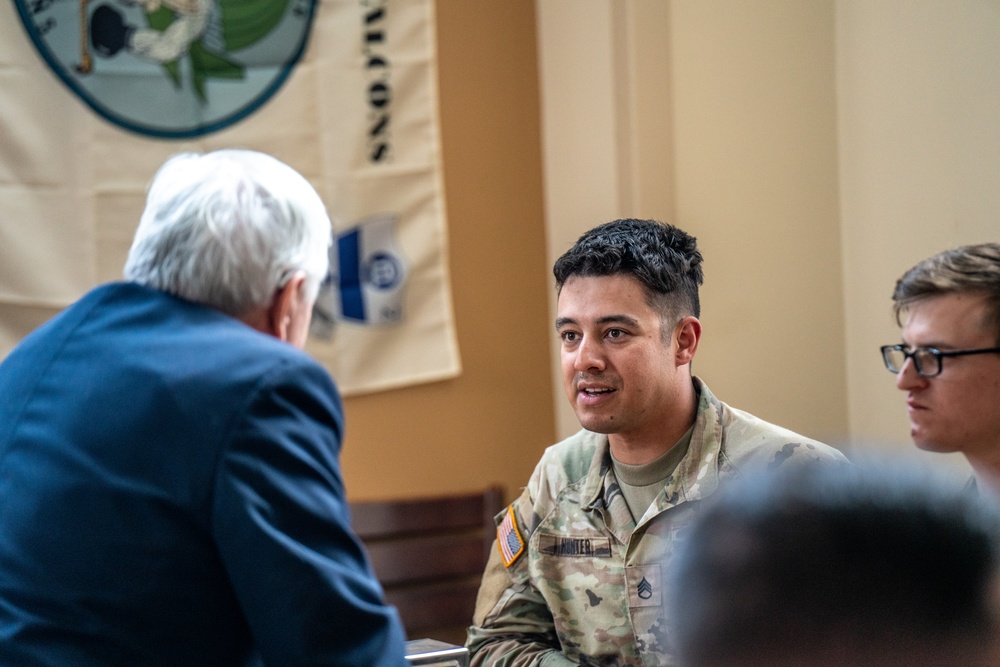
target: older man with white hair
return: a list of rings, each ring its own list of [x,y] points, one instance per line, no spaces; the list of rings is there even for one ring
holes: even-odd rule
[[[0,367],[0,664],[89,667],[113,665],[404,665],[404,633],[395,610],[384,603],[382,591],[351,528],[338,459],[343,423],[339,396],[327,372],[302,351],[319,285],[326,274],[331,225],[322,201],[301,174],[269,156],[246,150],[174,156],[155,176],[125,269],[126,281],[99,286],[26,338]]]

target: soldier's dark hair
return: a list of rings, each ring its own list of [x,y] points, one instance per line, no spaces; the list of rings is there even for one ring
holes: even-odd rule
[[[673,639],[684,667],[772,665],[981,665],[988,650],[997,648],[1000,551],[997,508],[956,480],[896,462],[863,468],[845,465],[797,470],[791,473],[752,476],[733,482],[706,502],[669,567],[669,609]]]
[[[962,293],[981,293],[988,301],[988,321],[982,324],[995,329],[997,344],[1000,344],[1000,243],[985,243],[958,247],[941,252],[918,263],[904,274],[896,283],[892,298],[896,322],[902,325],[902,317],[909,307],[920,300],[943,294]]]
[[[696,245],[696,239],[675,226],[652,220],[620,219],[597,226],[583,234],[572,247],[555,262],[553,269],[557,291],[561,290],[566,281],[572,277],[598,277],[624,274],[636,277],[645,288],[647,300],[650,306],[660,311],[664,318],[672,317],[676,319],[689,315],[700,316],[699,286],[703,283],[702,256]]]

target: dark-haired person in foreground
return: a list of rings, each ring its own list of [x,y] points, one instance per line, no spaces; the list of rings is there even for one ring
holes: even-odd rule
[[[5,666],[104,667],[111,665],[174,666],[404,666],[404,633],[394,608],[385,605],[379,585],[351,528],[338,459],[343,427],[340,400],[329,373],[302,351],[318,289],[326,274],[331,225],[322,200],[302,176],[274,158],[247,150],[173,156],[154,177],[125,268],[126,281],[99,286],[23,340],[0,366],[0,664]]]
[[[1000,493],[1000,243],[984,243],[949,249],[923,260],[906,272],[897,282],[892,296],[897,321],[902,327],[902,344],[881,347],[885,366],[896,375],[896,386],[907,394],[907,409],[913,442],[921,449],[941,453],[961,452],[974,470],[976,484],[981,490]]]
[[[892,462],[892,466],[800,470],[788,475],[755,474],[733,482],[706,503],[670,561],[668,607],[672,612],[672,633],[683,667],[983,667],[1000,665],[1000,523],[995,505],[950,480]]]
[[[558,297],[556,326],[562,341],[563,386],[584,430],[545,451],[522,495],[498,517],[498,541],[485,573],[468,642],[475,665],[673,665],[663,604],[665,587],[663,566],[675,549],[678,534],[690,522],[701,502],[729,479],[752,469],[845,461],[838,451],[723,404],[690,370],[701,336],[698,289],[702,281],[702,257],[693,238],[675,227],[654,221],[626,219],[607,223],[584,234],[554,265]]]

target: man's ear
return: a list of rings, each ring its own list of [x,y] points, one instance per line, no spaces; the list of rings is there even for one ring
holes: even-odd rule
[[[268,310],[268,326],[271,334],[283,341],[290,342],[290,328],[294,318],[299,314],[297,310],[308,306],[302,296],[307,274],[303,271],[296,271],[283,287],[276,291],[271,305]]]
[[[675,355],[676,362],[678,366],[686,365],[691,363],[696,353],[700,339],[702,328],[699,320],[693,316],[689,316],[682,319],[675,328],[677,344]]]

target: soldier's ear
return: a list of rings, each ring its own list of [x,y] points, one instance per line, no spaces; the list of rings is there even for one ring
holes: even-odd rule
[[[702,329],[699,319],[693,316],[688,316],[681,319],[676,326],[674,332],[674,337],[676,342],[675,359],[675,363],[679,366],[687,365],[691,363],[696,353],[700,339]]]

